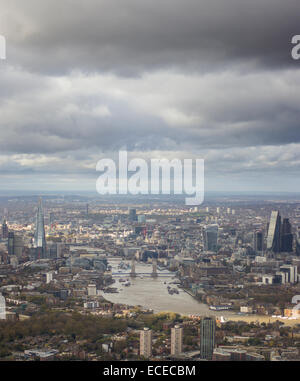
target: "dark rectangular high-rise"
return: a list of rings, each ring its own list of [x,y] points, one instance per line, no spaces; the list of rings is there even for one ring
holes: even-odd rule
[[[292,252],[293,250],[293,239],[292,228],[288,218],[284,218],[283,221],[281,228],[281,251],[284,252]]]
[[[256,252],[260,252],[263,251],[263,235],[262,231],[256,231],[254,232],[253,241],[253,248]]]
[[[8,227],[6,221],[7,220],[4,220],[2,226],[2,238],[4,238],[4,239],[8,238]]]
[[[215,319],[211,317],[205,317],[201,319],[200,326],[200,358],[203,359],[211,360],[212,358],[214,348],[215,338]]]
[[[9,232],[8,235],[8,244],[7,242],[8,248],[8,255],[14,255],[14,232]]]
[[[130,208],[129,211],[129,219],[132,223],[133,222],[137,221],[136,209]]]
[[[205,227],[204,232],[204,246],[205,250],[210,251],[217,251],[218,247],[217,245],[218,243],[218,225],[216,224],[212,225],[209,225]]]

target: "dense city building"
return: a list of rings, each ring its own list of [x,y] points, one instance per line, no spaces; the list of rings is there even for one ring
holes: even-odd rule
[[[263,237],[263,232],[261,231],[256,231],[254,232],[253,243],[253,247],[256,253],[257,252],[262,252],[263,250],[263,246],[264,242]]]
[[[140,355],[146,358],[150,358],[152,355],[152,330],[146,327],[140,332]]]
[[[218,199],[201,208],[191,208],[178,203],[141,203],[133,208],[127,204],[104,204],[92,199],[44,197],[47,213],[45,217],[40,200],[36,211],[36,198],[2,202],[3,211],[9,205],[9,212],[3,212],[2,217],[10,215],[6,223],[9,228],[8,237],[0,239],[0,290],[8,301],[5,321],[10,322],[32,319],[47,310],[108,319],[111,327],[115,322],[122,321],[122,335],[101,336],[96,355],[91,349],[87,352],[79,345],[75,358],[118,358],[179,360],[188,359],[243,361],[279,360],[298,356],[298,352],[278,351],[271,355],[270,340],[285,346],[285,336],[278,336],[278,320],[285,327],[298,319],[291,296],[300,294],[299,272],[300,264],[297,245],[300,222],[300,207],[298,203],[246,203],[233,200],[223,205]],[[49,358],[61,358],[65,351],[49,352],[42,347],[37,353],[24,337],[25,348],[22,356],[31,360],[33,355]],[[262,328],[254,322],[269,323],[264,339],[256,339]],[[272,249],[279,240],[279,251],[265,250],[269,237]],[[161,311],[170,310],[174,313],[153,313],[154,309]],[[41,249],[41,256],[37,255],[36,242]],[[291,248],[289,234],[295,243]],[[243,324],[248,328],[242,333]],[[86,208],[88,200],[89,215]]]
[[[215,225],[209,225],[204,228],[204,244],[205,250],[210,251],[217,251],[218,237],[218,225],[214,224]]]
[[[183,333],[183,329],[181,326],[177,325],[171,329],[171,354],[175,356],[179,355],[182,353]]]
[[[201,319],[200,326],[200,358],[203,359],[211,360],[212,358],[214,348],[215,344],[215,319],[211,317],[204,317]]]

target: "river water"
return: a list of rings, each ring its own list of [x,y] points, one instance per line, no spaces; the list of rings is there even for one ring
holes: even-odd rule
[[[136,278],[132,278],[128,275],[116,276],[112,275],[116,282],[110,287],[118,287],[118,293],[105,293],[104,296],[106,300],[116,303],[120,303],[135,306],[139,305],[145,308],[152,309],[155,313],[168,311],[178,313],[184,315],[191,315],[189,314],[201,315],[232,316],[234,313],[227,311],[221,311],[217,312],[209,310],[208,306],[195,300],[194,298],[174,284],[168,284],[178,280],[173,276],[152,278],[145,275],[138,275],[140,273],[152,273],[152,264],[136,263],[135,268],[137,274]],[[108,262],[112,267],[113,274],[119,272],[118,265],[120,262],[120,258],[109,258]],[[170,295],[167,288],[168,286],[178,289],[179,293]],[[120,277],[122,279],[128,279],[131,285],[127,287],[123,283],[119,282]],[[158,273],[171,274],[168,270],[158,270]],[[130,272],[130,270],[120,270],[123,272]],[[126,264],[131,262],[124,261]]]

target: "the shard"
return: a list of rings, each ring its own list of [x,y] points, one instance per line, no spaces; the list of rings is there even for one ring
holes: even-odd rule
[[[38,207],[36,217],[35,231],[34,238],[34,246],[36,249],[36,255],[37,259],[44,258],[46,257],[46,241],[45,236],[44,221],[44,217],[42,205],[42,201],[43,200],[39,199]]]

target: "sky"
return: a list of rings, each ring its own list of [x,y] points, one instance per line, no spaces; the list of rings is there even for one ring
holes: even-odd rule
[[[0,60],[0,190],[96,190],[96,163],[101,158],[117,158],[118,150],[127,150],[131,158],[205,159],[205,189],[219,191],[281,191],[298,192],[300,188],[300,61],[291,59],[292,37],[300,33],[300,0],[179,0],[25,0],[0,0],[0,35],[5,36],[7,45],[6,60]]]

